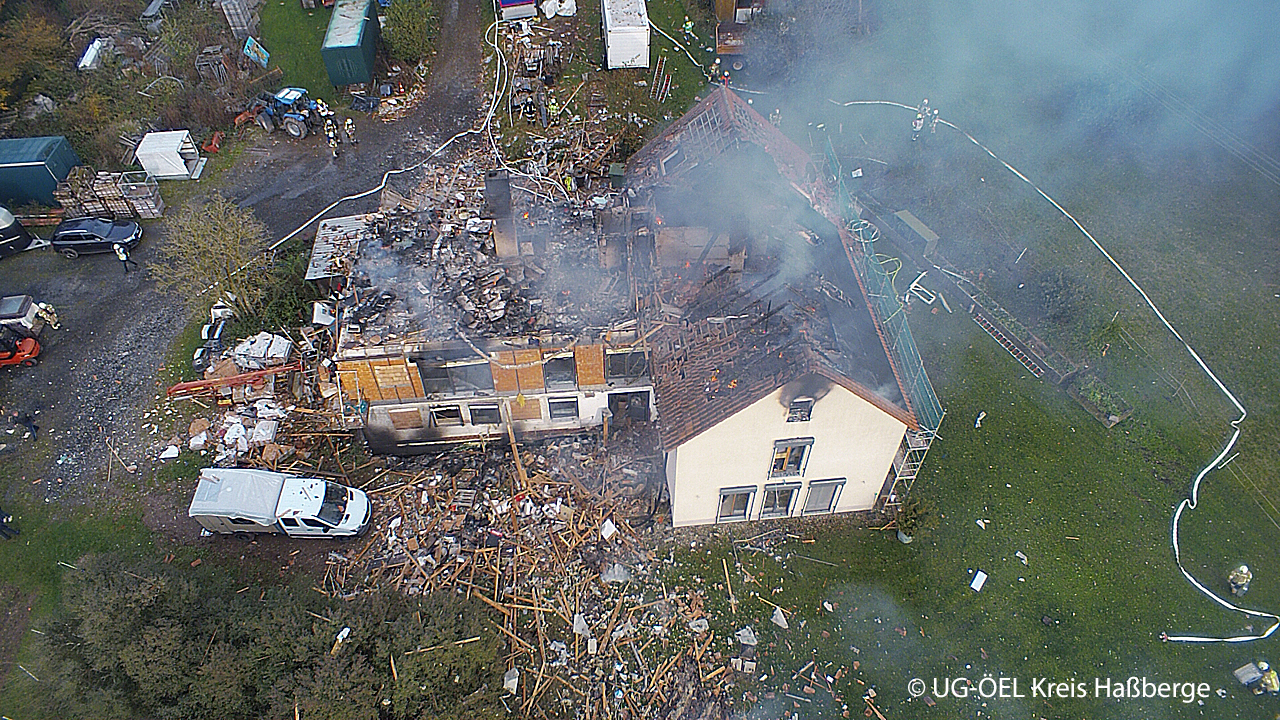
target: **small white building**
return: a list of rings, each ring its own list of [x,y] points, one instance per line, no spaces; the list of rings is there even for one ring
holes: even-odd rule
[[[603,27],[607,66],[609,69],[628,68],[649,68],[649,47],[650,27],[645,0],[602,0]]]
[[[157,179],[198,179],[204,165],[204,160],[199,156],[199,151],[188,130],[156,132],[146,134],[135,150],[136,160],[148,174]]]

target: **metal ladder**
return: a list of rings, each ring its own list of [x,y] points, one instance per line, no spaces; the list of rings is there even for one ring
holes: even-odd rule
[[[1029,371],[1038,379],[1044,374],[1044,370],[1038,362],[1023,352],[1005,335],[1003,331],[990,322],[981,314],[974,314],[974,321]]]
[[[313,333],[304,328],[301,333],[302,341],[299,346],[301,358],[302,388],[305,400],[310,404],[315,404],[318,397],[318,382],[319,352],[313,341]]]

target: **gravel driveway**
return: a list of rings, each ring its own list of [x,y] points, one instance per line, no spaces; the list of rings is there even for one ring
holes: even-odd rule
[[[57,307],[63,329],[44,332],[41,362],[34,368],[0,368],[0,406],[32,412],[40,429],[39,438],[23,440],[21,428],[10,434],[8,419],[0,421],[0,462],[15,461],[28,475],[33,496],[48,502],[85,500],[103,488],[107,475],[107,436],[126,462],[140,466],[134,482],[148,478],[167,429],[144,415],[163,392],[157,373],[188,318],[181,300],[160,294],[144,272],[125,272],[111,253],[68,260],[47,249],[39,249],[0,261],[0,295],[27,294]],[[425,100],[404,118],[391,124],[358,118],[359,145],[344,147],[339,159],[332,158],[321,136],[295,141],[281,133],[258,135],[236,166],[202,186],[205,192],[217,191],[252,209],[278,239],[337,198],[374,187],[387,170],[414,164],[457,131],[472,127],[485,100],[478,87],[481,70],[481,22],[477,5],[450,0],[442,8],[440,46]],[[133,256],[145,270],[159,243],[166,242],[161,224],[151,224]],[[341,207],[332,214],[366,211],[377,205],[377,196]]]

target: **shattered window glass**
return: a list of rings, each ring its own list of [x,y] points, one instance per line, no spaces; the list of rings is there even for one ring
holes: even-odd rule
[[[606,378],[612,380],[626,380],[639,378],[647,374],[647,361],[644,351],[638,351],[610,353],[606,356]]]
[[[800,486],[792,483],[792,485],[778,485],[766,486],[764,493],[761,513],[761,517],[784,517],[790,514],[793,501]]]
[[[546,360],[543,366],[543,372],[545,387],[549,390],[571,390],[577,388],[575,359],[571,354],[565,357],[557,357]]]
[[[717,517],[718,521],[738,519],[746,519],[749,511],[754,488],[730,488],[721,490],[719,509]]]
[[[813,442],[813,438],[793,440],[779,441],[775,444],[775,450],[770,475],[772,477],[802,476],[809,449]]]
[[[806,422],[810,420],[812,409],[814,404],[814,400],[810,398],[798,398],[790,403],[788,413],[787,422]]]
[[[461,405],[450,405],[431,408],[431,413],[433,426],[457,426],[462,425]]]

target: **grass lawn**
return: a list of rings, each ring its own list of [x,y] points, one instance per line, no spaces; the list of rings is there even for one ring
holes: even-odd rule
[[[38,667],[35,661],[34,634],[28,629],[55,610],[60,600],[63,575],[73,569],[79,558],[89,553],[112,551],[127,556],[141,555],[153,550],[150,537],[137,511],[124,511],[114,501],[92,506],[69,507],[42,504],[26,498],[25,489],[42,479],[27,468],[47,465],[53,449],[47,436],[33,446],[22,449],[23,457],[8,455],[0,467],[0,494],[7,498],[25,498],[6,501],[3,508],[14,517],[13,526],[22,532],[16,539],[0,542],[0,586],[16,588],[17,600],[4,609],[18,612],[27,611],[27,622],[20,625],[15,615],[9,618],[4,640],[20,647],[14,661],[29,668]],[[0,706],[8,717],[24,717],[24,711],[35,707],[35,699],[43,690],[15,665],[5,668],[6,679],[0,691]]]
[[[1160,643],[1158,634],[1242,634],[1249,619],[1222,611],[1184,581],[1173,562],[1168,533],[1171,508],[1184,496],[1184,481],[1163,482],[1153,467],[1153,448],[1189,468],[1201,462],[1200,439],[1170,437],[1169,431],[1140,420],[1107,430],[1065,395],[1031,377],[962,314],[916,315],[912,320],[925,357],[941,359],[932,376],[949,414],[915,490],[941,507],[940,526],[906,546],[890,532],[855,528],[841,520],[793,526],[791,538],[765,555],[722,540],[679,551],[667,584],[706,588],[713,629],[720,639],[749,624],[761,639],[757,679],[738,684],[757,695],[752,717],[838,717],[846,703],[851,715],[864,712],[861,696],[871,687],[886,717],[1082,718],[1255,717],[1275,700],[1254,697],[1236,683],[1230,671],[1266,652],[1265,646],[1196,646]],[[1206,483],[1200,509],[1189,515],[1183,529],[1190,570],[1225,594],[1225,572],[1237,557],[1267,557],[1262,538],[1228,544],[1265,519],[1256,509],[1233,501],[1234,483],[1220,472]],[[1146,676],[1154,681],[1208,683],[1214,693],[1199,706],[1172,699],[1097,700],[1095,678],[1125,679]],[[907,681],[966,677],[976,683],[986,675],[1018,679],[1023,698],[940,697],[933,709],[909,697]],[[1087,698],[1031,698],[1029,684],[1038,678],[1087,684]],[[813,660],[820,674],[841,678],[809,695],[792,675]],[[1255,585],[1246,604],[1264,608],[1280,605],[1275,584]],[[724,587],[721,559],[727,557],[739,606],[733,614]],[[788,610],[789,631],[771,624],[772,602]],[[977,569],[990,575],[980,593],[968,587]],[[736,654],[736,643],[717,644],[726,657]],[[981,430],[972,427],[975,415],[987,411]]]
[[[260,10],[261,43],[270,53],[270,64],[280,67],[284,74],[281,85],[306,88],[312,97],[322,99],[332,104],[335,96],[334,89],[330,83],[320,52],[332,10],[321,6],[313,10],[304,10],[298,0],[267,0]]]

